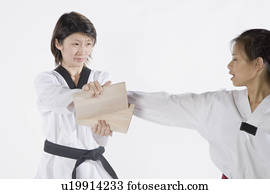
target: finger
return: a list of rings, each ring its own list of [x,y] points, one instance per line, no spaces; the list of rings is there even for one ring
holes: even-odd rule
[[[89,87],[89,92],[91,97],[94,97],[95,96],[95,92],[93,88],[91,87]]]
[[[110,134],[108,135],[112,136],[112,131],[110,129]]]
[[[99,96],[102,92],[103,90],[103,89],[99,83],[98,81],[94,81],[95,87],[97,88]]]
[[[110,126],[109,123],[107,123],[104,119],[104,123],[106,126],[106,128],[110,130]]]
[[[96,93],[96,88],[94,83],[92,81],[90,84],[89,82],[90,91],[92,92],[92,96],[95,97],[97,92]]]
[[[98,127],[99,131],[98,132],[100,133],[98,133],[101,137],[103,132],[102,131],[103,129],[101,121],[99,119],[98,123]]]
[[[97,128],[97,132],[95,132],[99,135],[101,135],[101,130],[102,128],[100,123],[98,123]]]
[[[106,83],[102,85],[102,87],[106,87],[110,85],[111,85],[111,81],[107,81]]]
[[[108,136],[110,134],[110,130],[106,129],[105,134],[105,136]]]
[[[110,126],[104,119],[104,124],[106,127],[106,134],[104,135],[108,136],[110,134],[111,128],[110,130]]]
[[[110,131],[111,131],[108,125],[106,125],[106,127],[105,136],[106,136],[110,135]]]
[[[99,122],[103,128],[105,125],[105,124],[104,120],[99,120]]]
[[[96,123],[92,129],[92,130],[95,134],[97,131],[97,125]]]
[[[110,125],[105,121],[106,125],[106,130],[107,128],[106,132],[106,136],[110,135],[111,133]]]
[[[93,82],[92,85],[91,85],[95,93],[95,96],[98,96],[99,95],[99,91],[97,87],[96,86],[95,82]]]
[[[83,91],[89,91],[89,87],[86,83],[82,88]]]
[[[102,130],[101,135],[104,136],[106,132],[107,128],[106,123],[104,120],[101,120],[101,124]]]

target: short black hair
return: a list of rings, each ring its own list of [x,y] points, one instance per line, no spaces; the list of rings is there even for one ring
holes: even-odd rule
[[[62,56],[61,51],[57,49],[55,45],[55,41],[58,40],[59,44],[62,44],[65,38],[70,35],[74,33],[79,32],[83,33],[90,37],[94,40],[94,45],[96,42],[96,36],[97,38],[96,30],[94,26],[90,20],[88,18],[81,14],[76,12],[69,12],[71,13],[66,13],[61,16],[58,20],[54,29],[51,41],[51,51],[55,58],[55,61],[56,65],[60,64],[62,60]]]

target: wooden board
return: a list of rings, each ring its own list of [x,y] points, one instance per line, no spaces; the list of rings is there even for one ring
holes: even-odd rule
[[[124,110],[118,111],[110,114],[106,114],[98,116],[91,118],[85,119],[81,119],[77,120],[78,124],[83,125],[89,126],[93,127],[98,121],[99,120],[104,120],[109,124],[112,131],[115,131],[123,133],[127,133],[131,120],[135,106],[132,104],[130,104],[129,108]]]
[[[93,127],[99,120],[104,120],[111,126],[111,130],[126,133],[128,129],[133,113],[134,105],[128,106],[128,102],[127,97],[125,83],[121,82],[122,83],[113,84],[104,88],[103,90],[103,94],[97,97],[91,97],[89,92],[85,91],[80,92],[73,94],[73,100],[76,112],[76,119],[78,124],[85,125]]]

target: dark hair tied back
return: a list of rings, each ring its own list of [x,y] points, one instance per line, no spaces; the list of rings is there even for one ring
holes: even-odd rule
[[[239,44],[243,47],[246,54],[249,60],[253,60],[259,57],[261,57],[266,65],[267,65],[268,72],[270,73],[270,31],[269,31],[265,29],[252,29],[244,32],[234,39],[232,41]]]

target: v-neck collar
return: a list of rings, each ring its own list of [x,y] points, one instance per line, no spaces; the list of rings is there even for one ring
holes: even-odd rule
[[[257,106],[253,112],[252,112],[250,103],[248,95],[248,91],[246,88],[245,93],[245,101],[246,99],[248,106],[250,115],[251,114],[255,114],[257,112],[261,112],[265,110],[266,106],[265,106],[268,101],[269,103],[270,95],[267,95]]]
[[[263,126],[269,128],[269,125],[268,118],[265,118],[266,114],[264,113],[269,112],[270,99],[270,95],[266,96],[263,100],[252,113],[248,97],[248,90],[246,89],[243,90],[237,90],[233,92],[234,100],[235,100],[235,104],[237,108],[242,119],[242,122],[245,122],[249,124],[257,127],[260,128]],[[266,121],[266,125],[265,123]]]
[[[234,98],[236,101],[236,105],[239,112],[244,122],[248,121],[248,120],[257,118],[259,116],[267,110],[269,106],[268,106],[270,103],[270,95],[266,96],[262,101],[256,108],[253,112],[251,112],[251,108],[248,97],[248,90],[246,89],[238,91],[236,91],[234,93]]]
[[[81,71],[79,80],[77,86],[76,86],[71,77],[68,71],[61,65],[60,65],[54,70],[57,72],[62,76],[68,85],[70,89],[74,89],[79,88],[81,89],[88,81],[89,76],[91,71],[88,67],[84,66]]]

